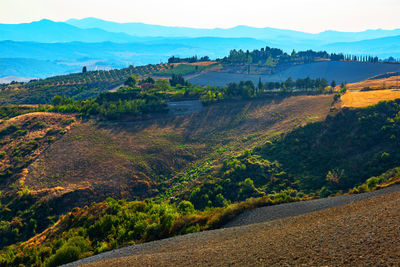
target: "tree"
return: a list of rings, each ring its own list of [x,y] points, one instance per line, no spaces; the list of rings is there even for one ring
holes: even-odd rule
[[[263,84],[261,80],[261,77],[259,77],[258,88],[260,90],[264,89],[263,88]]]
[[[291,55],[291,57],[295,57],[296,55],[296,53],[294,49],[293,48]]]
[[[170,80],[169,78],[170,85],[174,87],[175,86],[179,84],[182,85],[186,85],[186,83],[182,75],[181,74],[177,75],[178,74],[172,74],[172,76]]]
[[[130,87],[134,87],[135,86],[138,79],[138,77],[136,75],[132,75],[128,77],[128,78],[124,83],[124,85],[126,85]]]
[[[168,80],[167,80],[160,79],[156,80],[155,84],[155,88],[156,88],[161,91],[166,91],[170,89],[170,85]]]
[[[333,90],[336,86],[336,82],[334,80],[331,82],[331,86]]]
[[[155,84],[155,80],[150,76],[147,77],[147,78],[139,82],[139,84],[147,83],[151,84]]]
[[[265,65],[266,63],[266,66],[272,67],[274,63],[273,59],[270,55],[267,59]]]
[[[290,76],[285,82],[285,87],[288,89],[292,89],[294,88],[296,84],[295,83]]]
[[[87,71],[87,67],[85,65],[82,70],[82,73],[86,73]]]
[[[55,95],[57,96],[54,96],[52,100],[52,104],[55,106],[61,105],[63,102],[63,97],[61,96]]]

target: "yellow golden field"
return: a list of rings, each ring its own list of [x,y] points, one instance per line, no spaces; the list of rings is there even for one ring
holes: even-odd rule
[[[349,91],[344,94],[341,98],[342,103],[342,107],[363,107],[376,104],[381,101],[386,100],[392,100],[400,98],[400,89],[387,89],[385,90],[363,91]]]

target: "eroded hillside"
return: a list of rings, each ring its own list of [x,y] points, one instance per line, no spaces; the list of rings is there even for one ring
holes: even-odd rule
[[[0,166],[0,174],[2,181],[0,184],[0,188],[5,189],[13,183],[17,181],[19,186],[24,186],[26,170],[25,168],[53,143],[69,130],[76,122],[75,116],[69,115],[63,115],[52,113],[40,112],[26,114],[11,118],[2,122],[0,126],[1,147]]]
[[[329,112],[332,99],[331,95],[300,96],[283,99],[267,100],[235,101],[212,105],[197,113],[184,116],[156,118],[144,121],[104,122],[97,123],[87,122],[76,125],[60,139],[55,142],[28,167],[25,182],[29,189],[38,192],[54,192],[56,188],[58,197],[66,193],[70,207],[103,200],[108,196],[131,199],[153,196],[157,194],[173,195],[178,191],[196,184],[226,157],[242,152],[264,142],[268,138],[312,121],[323,120]],[[180,174],[183,170],[190,175],[182,178]],[[81,193],[78,203],[74,196]]]

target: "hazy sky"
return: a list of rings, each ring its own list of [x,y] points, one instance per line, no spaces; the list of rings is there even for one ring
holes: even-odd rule
[[[58,21],[62,21],[73,18],[95,17],[120,22],[140,22],[172,26],[182,26],[202,28],[211,28],[220,27],[225,28],[240,25],[246,25],[258,27],[272,27],[290,29],[312,32],[319,32],[325,30],[356,31],[379,28],[388,29],[400,28],[400,0],[272,0],[184,0],[0,0],[0,23],[13,23],[28,22],[45,18]]]

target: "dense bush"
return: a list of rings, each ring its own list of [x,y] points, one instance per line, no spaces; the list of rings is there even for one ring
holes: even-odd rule
[[[135,244],[182,234],[197,232],[201,230],[214,229],[224,225],[231,219],[245,210],[263,206],[302,200],[288,191],[284,191],[277,194],[273,194],[256,199],[252,199],[220,208],[210,209],[202,212],[195,210],[189,201],[182,201],[178,205],[165,203],[155,203],[151,200],[127,202],[122,200],[118,201],[110,198],[105,202],[92,205],[84,208],[76,208],[61,218],[56,227],[40,239],[23,244],[11,246],[0,252],[0,265],[15,266],[20,264],[32,266],[58,266],[85,257],[130,244]]]
[[[248,198],[264,196],[285,190],[293,190],[294,194],[293,197],[297,196],[298,185],[293,177],[283,172],[280,166],[277,162],[272,162],[262,159],[259,155],[255,155],[248,151],[241,156],[225,160],[221,169],[213,176],[209,176],[206,182],[200,187],[193,190],[190,196],[189,200],[194,204],[197,209],[203,209],[207,207],[222,207],[232,202],[243,201]]]
[[[398,166],[400,159],[399,141],[400,135],[400,100],[381,102],[375,106],[359,109],[345,109],[337,115],[328,117],[326,121],[307,125],[287,134],[280,139],[257,149],[255,152],[267,160],[279,162],[283,170],[287,173],[294,175],[298,178],[300,188],[308,192],[320,189],[324,186],[331,191],[346,190],[364,182],[371,176],[379,175],[387,170]]]

